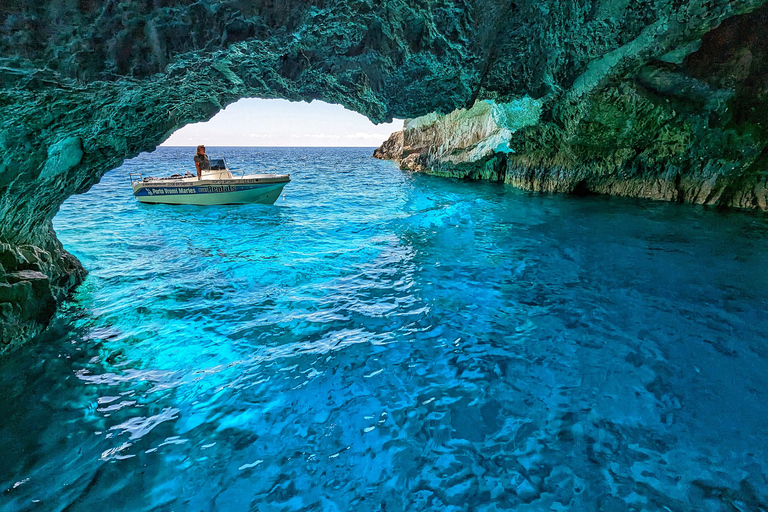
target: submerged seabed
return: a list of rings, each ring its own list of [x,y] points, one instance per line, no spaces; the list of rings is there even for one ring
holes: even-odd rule
[[[390,163],[370,159],[370,149],[231,149],[226,152],[236,167],[293,174],[276,206],[193,207],[138,204],[130,195],[127,173],[166,167],[174,172],[191,161],[189,151],[163,147],[110,173],[90,193],[68,200],[54,222],[59,237],[92,273],[43,337],[4,358],[0,367],[0,470],[3,510],[117,510],[234,511],[331,510],[376,511],[453,510],[768,511],[768,316],[768,222],[763,214],[724,213],[691,206],[616,199],[528,195],[498,184],[462,182],[400,172]]]

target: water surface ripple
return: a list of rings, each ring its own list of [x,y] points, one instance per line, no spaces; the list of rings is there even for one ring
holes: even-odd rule
[[[203,207],[138,204],[131,196],[126,174],[183,170],[191,160],[188,149],[160,148],[109,173],[87,194],[69,199],[53,222],[59,237],[91,273],[43,336],[4,358],[0,367],[0,477],[2,510],[346,511],[561,511],[768,511],[768,316],[768,223],[763,215],[714,211],[692,206],[617,199],[530,195],[499,184],[463,182],[401,172],[393,164],[370,159],[370,149],[229,148],[225,152],[235,167],[250,171],[290,172],[293,180],[275,205]]]

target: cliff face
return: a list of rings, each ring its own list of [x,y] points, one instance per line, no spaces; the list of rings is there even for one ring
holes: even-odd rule
[[[477,177],[500,179],[542,191],[582,188],[647,196],[653,177],[668,172],[674,191],[657,193],[667,198],[714,197],[723,204],[762,206],[762,195],[750,192],[764,187],[765,39],[762,0],[543,1],[471,0],[372,1],[161,0],[147,1],[40,0],[36,2],[13,1],[0,4],[0,149],[0,351],[41,331],[57,303],[84,276],[81,266],[62,249],[51,229],[51,219],[67,196],[87,191],[106,171],[143,151],[151,151],[181,125],[208,119],[226,105],[244,97],[325,100],[361,112],[375,122],[432,115],[413,122],[433,135],[406,130],[402,147],[420,146],[419,154],[431,154],[438,173],[458,173],[472,166]],[[438,133],[449,125],[437,117],[442,114],[467,124],[460,134]],[[602,176],[628,172],[630,180],[606,181]],[[634,193],[622,183],[636,182]]]
[[[596,193],[755,209],[768,210],[768,40],[767,36],[768,8],[762,7],[751,12],[730,18],[700,37],[669,51],[636,55],[636,63],[585,91],[581,90],[592,82],[585,76],[611,65],[615,60],[610,55],[592,62],[569,90],[539,98],[538,117],[532,108],[520,108],[521,101],[502,104],[480,101],[468,110],[461,109],[444,116],[430,115],[406,121],[403,131],[392,137],[403,142],[401,150],[374,155],[398,160],[402,168],[440,175],[501,181],[532,191],[584,194]],[[489,113],[509,109],[506,121]],[[612,53],[627,58],[626,46]]]

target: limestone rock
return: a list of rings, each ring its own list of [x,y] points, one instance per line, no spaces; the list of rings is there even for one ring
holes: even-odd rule
[[[663,54],[655,47],[664,28],[659,23],[647,26],[636,39],[589,63],[567,91],[540,99],[543,108],[538,118],[532,108],[510,109],[505,124],[478,123],[472,113],[480,103],[468,111],[461,109],[446,115],[431,114],[405,122],[402,152],[386,157],[397,161],[402,168],[446,176],[502,181],[524,189],[546,193],[605,194],[765,210],[768,206],[768,52],[764,29],[768,20],[768,8],[764,6],[749,13],[733,17],[688,43],[681,43]],[[632,54],[636,66],[618,69]],[[508,133],[493,131],[503,126],[510,128]]]
[[[85,273],[80,264],[59,245],[55,245],[50,251],[33,245],[22,245],[16,246],[0,242],[0,311],[0,339],[4,342],[0,346],[0,350],[5,350],[41,332],[55,311],[57,305],[75,285],[81,281]]]
[[[400,158],[403,153],[403,130],[392,133],[388,139],[378,148],[374,151],[373,156],[375,158],[387,160],[392,160]]]
[[[505,155],[511,152],[509,142],[514,132],[537,123],[541,112],[541,102],[527,97],[514,102],[498,103],[492,100],[477,101],[471,108],[456,110],[446,115],[432,114],[413,119],[406,119],[402,132],[397,132],[380,148],[373,153],[375,157],[396,160],[403,169],[425,172],[439,175],[503,181],[505,172],[500,165],[506,161]]]

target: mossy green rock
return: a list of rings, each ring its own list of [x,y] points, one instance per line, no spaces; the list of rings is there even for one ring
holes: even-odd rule
[[[502,180],[532,189],[569,191],[578,186],[594,191],[764,208],[766,86],[765,9],[761,0],[610,2],[473,0],[274,2],[240,0],[168,1],[40,0],[36,2],[5,2],[0,5],[0,150],[0,351],[43,330],[56,304],[83,278],[83,268],[58,244],[50,222],[67,196],[87,191],[107,171],[143,151],[151,151],[181,125],[208,119],[227,105],[243,97],[325,100],[361,112],[375,122],[464,111],[453,116],[472,125],[431,152],[447,158],[443,173]]]
[[[496,132],[459,110],[444,116],[434,114],[406,121],[403,133],[392,137],[404,141],[400,151],[378,151],[375,156],[397,160],[402,168],[446,176],[502,181],[527,190],[583,194],[598,193],[752,209],[768,210],[768,40],[765,36],[768,8],[760,7],[751,12],[730,18],[693,41],[675,47],[659,46],[661,21],[647,26],[638,38],[590,63],[568,90],[557,90],[536,100],[542,106],[536,119],[526,96],[502,104],[509,112],[504,122],[490,115],[487,123],[511,127],[509,139],[489,153],[475,150],[484,142],[465,143]],[[634,65],[620,65],[631,57]],[[462,135],[445,138],[445,133]]]

